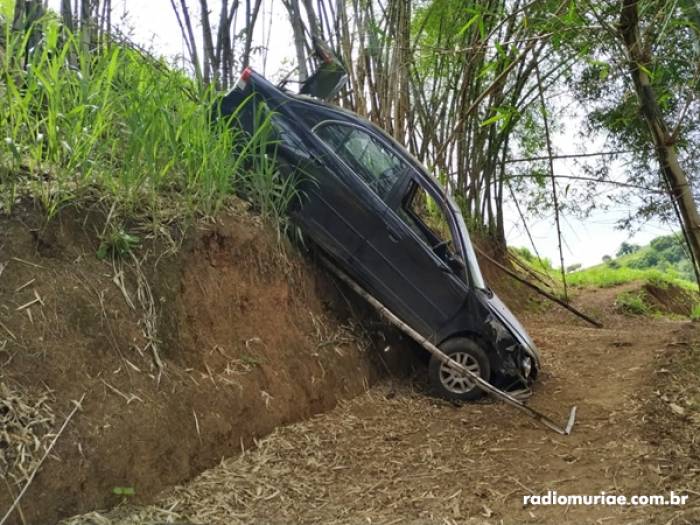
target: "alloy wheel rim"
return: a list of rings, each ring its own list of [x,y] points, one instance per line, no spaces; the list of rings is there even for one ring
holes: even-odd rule
[[[446,363],[441,363],[440,368],[440,379],[442,384],[449,392],[457,394],[464,394],[472,390],[476,385],[470,378],[465,377]],[[481,370],[478,361],[470,354],[466,352],[454,352],[450,357],[476,375],[481,376]]]

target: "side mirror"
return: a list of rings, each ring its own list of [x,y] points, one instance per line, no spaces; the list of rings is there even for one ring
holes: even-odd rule
[[[348,79],[346,68],[333,52],[328,45],[314,37],[313,44],[315,53],[320,62],[317,70],[308,78],[304,81],[300,90],[300,94],[310,95],[323,100],[329,100],[335,97],[346,83]]]

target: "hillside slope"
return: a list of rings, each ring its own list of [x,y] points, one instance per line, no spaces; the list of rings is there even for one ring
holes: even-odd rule
[[[169,485],[184,481],[229,456],[235,455],[276,427],[334,407],[338,399],[352,397],[365,390],[375,377],[370,361],[364,332],[337,317],[331,298],[338,296],[324,276],[294,255],[281,252],[274,235],[243,211],[234,211],[185,232],[178,251],[163,241],[146,241],[136,252],[138,259],[120,257],[98,260],[99,231],[106,218],[88,209],[66,209],[47,225],[43,215],[24,203],[9,217],[0,217],[0,387],[3,393],[0,409],[3,431],[0,435],[0,468],[8,482],[0,491],[0,508],[4,514],[77,401],[83,399],[9,523],[52,523],[62,516],[117,503],[123,490],[142,502]],[[172,227],[172,238],[181,235]]]

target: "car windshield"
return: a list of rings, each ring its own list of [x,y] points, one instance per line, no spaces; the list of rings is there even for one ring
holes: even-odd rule
[[[457,205],[449,195],[447,199],[452,212],[454,214],[462,241],[465,249],[467,260],[467,265],[472,285],[476,288],[483,289],[488,289],[481,272],[471,240],[463,217]]]

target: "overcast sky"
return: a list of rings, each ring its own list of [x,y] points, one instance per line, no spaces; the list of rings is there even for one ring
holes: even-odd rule
[[[113,0],[113,19],[124,31],[128,28],[134,40],[158,53],[170,58],[184,55],[186,51],[175,16],[168,0]],[[629,211],[623,208],[607,212],[599,211],[584,221],[565,215],[561,219],[562,232],[564,239],[564,257],[566,266],[577,263],[587,266],[599,263],[604,255],[614,255],[622,241],[630,240],[628,232],[615,230],[615,223],[628,215]],[[284,8],[279,0],[264,1],[254,39],[258,45],[270,42],[265,64],[260,55],[253,55],[251,62],[254,69],[274,79],[278,77],[280,67],[287,69],[294,60],[292,35]],[[557,239],[553,216],[527,223],[541,256],[549,258],[557,265],[559,260]],[[552,137],[558,154],[567,154],[605,150],[605,140],[582,143],[577,137],[579,123],[574,121]],[[509,245],[532,247],[516,210],[512,205],[506,207],[506,235]],[[632,243],[645,244],[656,236],[671,233],[671,228],[655,222],[646,225],[630,239]],[[572,161],[555,161],[555,173],[565,175],[583,175]],[[598,197],[602,201],[609,192],[621,190],[601,185]],[[210,0],[209,4],[214,13],[218,12],[219,0]],[[49,0],[49,5],[58,11],[60,0]],[[196,7],[199,2],[189,2]]]

